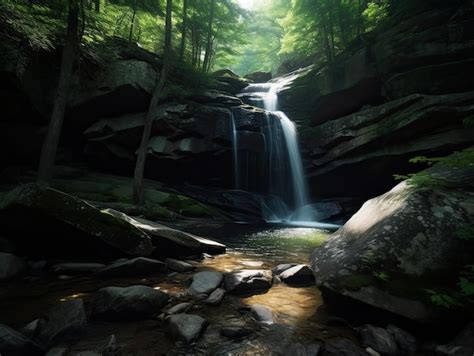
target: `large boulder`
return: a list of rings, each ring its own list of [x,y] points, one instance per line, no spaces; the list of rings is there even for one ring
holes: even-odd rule
[[[144,276],[164,273],[167,269],[166,264],[160,261],[148,258],[143,257],[139,257],[134,259],[127,259],[122,261],[118,261],[102,268],[96,271],[96,275],[103,278],[117,277],[118,278],[123,277]]]
[[[335,293],[347,301],[356,300],[405,318],[421,322],[439,322],[445,315],[431,301],[431,294],[426,291],[444,291],[443,293],[456,293],[456,286],[461,271],[468,265],[472,264],[473,244],[459,237],[459,232],[467,226],[472,226],[474,219],[474,190],[472,170],[434,167],[426,172],[434,182],[443,182],[445,188],[425,187],[418,185],[411,181],[404,181],[388,192],[366,202],[358,212],[320,247],[313,252],[311,259],[317,284],[328,294]],[[453,317],[457,314],[452,312],[449,317]]]
[[[272,73],[270,72],[257,71],[257,72],[250,73],[245,75],[244,77],[247,79],[251,80],[252,82],[259,83],[267,82],[271,80],[272,78]]]
[[[147,286],[137,285],[126,287],[105,287],[96,292],[92,301],[92,314],[94,317],[113,320],[144,319],[149,318],[154,314],[157,314],[167,302],[169,298],[168,294]]]
[[[146,233],[129,223],[110,214],[106,211],[99,210],[84,201],[62,192],[51,188],[45,188],[35,184],[27,184],[6,192],[0,193],[0,220],[3,231],[8,237],[14,238],[18,247],[29,254],[43,254],[53,256],[86,256],[90,258],[94,256],[108,257],[128,255],[149,255],[153,249],[151,241]],[[28,220],[27,225],[25,221],[26,216]]]

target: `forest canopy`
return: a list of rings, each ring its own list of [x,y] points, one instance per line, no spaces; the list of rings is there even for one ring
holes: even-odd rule
[[[282,65],[281,71],[294,69],[294,65],[333,62],[336,55],[347,48],[355,41],[366,41],[365,37],[383,24],[388,24],[394,15],[420,7],[421,1],[396,0],[195,0],[174,0],[172,6],[172,52],[175,57],[197,69],[206,72],[222,68],[230,68],[241,75],[257,71],[270,71],[276,74]],[[127,41],[139,43],[143,48],[159,54],[163,52],[166,0],[80,0],[80,7],[82,47],[98,45],[108,37],[119,37]],[[67,0],[1,0],[0,24],[1,36],[25,38],[32,49],[51,49],[62,42],[67,22]]]

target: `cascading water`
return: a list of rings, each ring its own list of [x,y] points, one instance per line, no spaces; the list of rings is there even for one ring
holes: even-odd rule
[[[262,176],[264,189],[261,193],[280,198],[283,203],[264,204],[268,222],[282,222],[296,225],[329,228],[337,227],[336,225],[312,222],[313,210],[310,203],[307,185],[304,175],[303,165],[298,144],[297,130],[294,123],[282,112],[278,110],[278,91],[292,79],[288,78],[276,82],[253,84],[244,89],[245,94],[251,96],[251,100],[255,102],[254,106],[259,106],[267,111],[266,118],[261,126],[261,132],[264,136],[265,150],[262,162],[264,167]],[[242,167],[246,163],[239,159],[239,148],[237,144],[238,137],[234,117],[232,122],[233,136],[234,168],[235,181],[240,182],[240,176],[244,170],[248,176],[250,170],[248,166]],[[253,190],[243,183],[235,186],[239,189]],[[258,174],[254,168],[251,173]]]

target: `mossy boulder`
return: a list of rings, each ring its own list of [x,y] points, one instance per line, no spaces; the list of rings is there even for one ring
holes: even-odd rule
[[[60,191],[30,183],[0,194],[0,223],[5,236],[15,241],[16,245],[27,254],[57,256],[90,256],[113,257],[126,255],[137,256],[146,256],[151,254],[153,247],[148,235],[131,224],[110,214],[106,211],[98,209],[84,201]]]
[[[461,238],[459,231],[474,224],[474,171],[463,171],[452,168],[441,174],[450,183],[443,187],[435,186],[416,186],[407,181],[402,182],[390,191],[366,202],[360,210],[341,228],[328,238],[327,242],[313,252],[311,259],[316,281],[319,286],[330,293],[345,296],[347,300],[356,300],[403,317],[421,322],[431,322],[439,319],[450,306],[451,317],[457,308],[463,308],[457,302],[443,307],[442,303],[437,303],[434,295],[444,295],[455,298],[461,293],[458,284],[463,270],[474,262],[474,240]]]

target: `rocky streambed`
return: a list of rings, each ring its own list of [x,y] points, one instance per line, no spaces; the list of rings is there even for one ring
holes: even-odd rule
[[[2,286],[0,300],[1,317],[0,334],[0,349],[7,355],[146,355],[310,355],[410,355],[426,346],[405,331],[393,325],[383,328],[345,320],[339,317],[325,304],[320,291],[315,285],[312,270],[307,264],[310,253],[327,239],[329,232],[314,229],[190,222],[179,224],[182,229],[211,234],[227,245],[227,253],[213,256],[202,254],[161,261],[143,257],[118,260],[102,264],[85,260],[23,260],[23,278]]]

